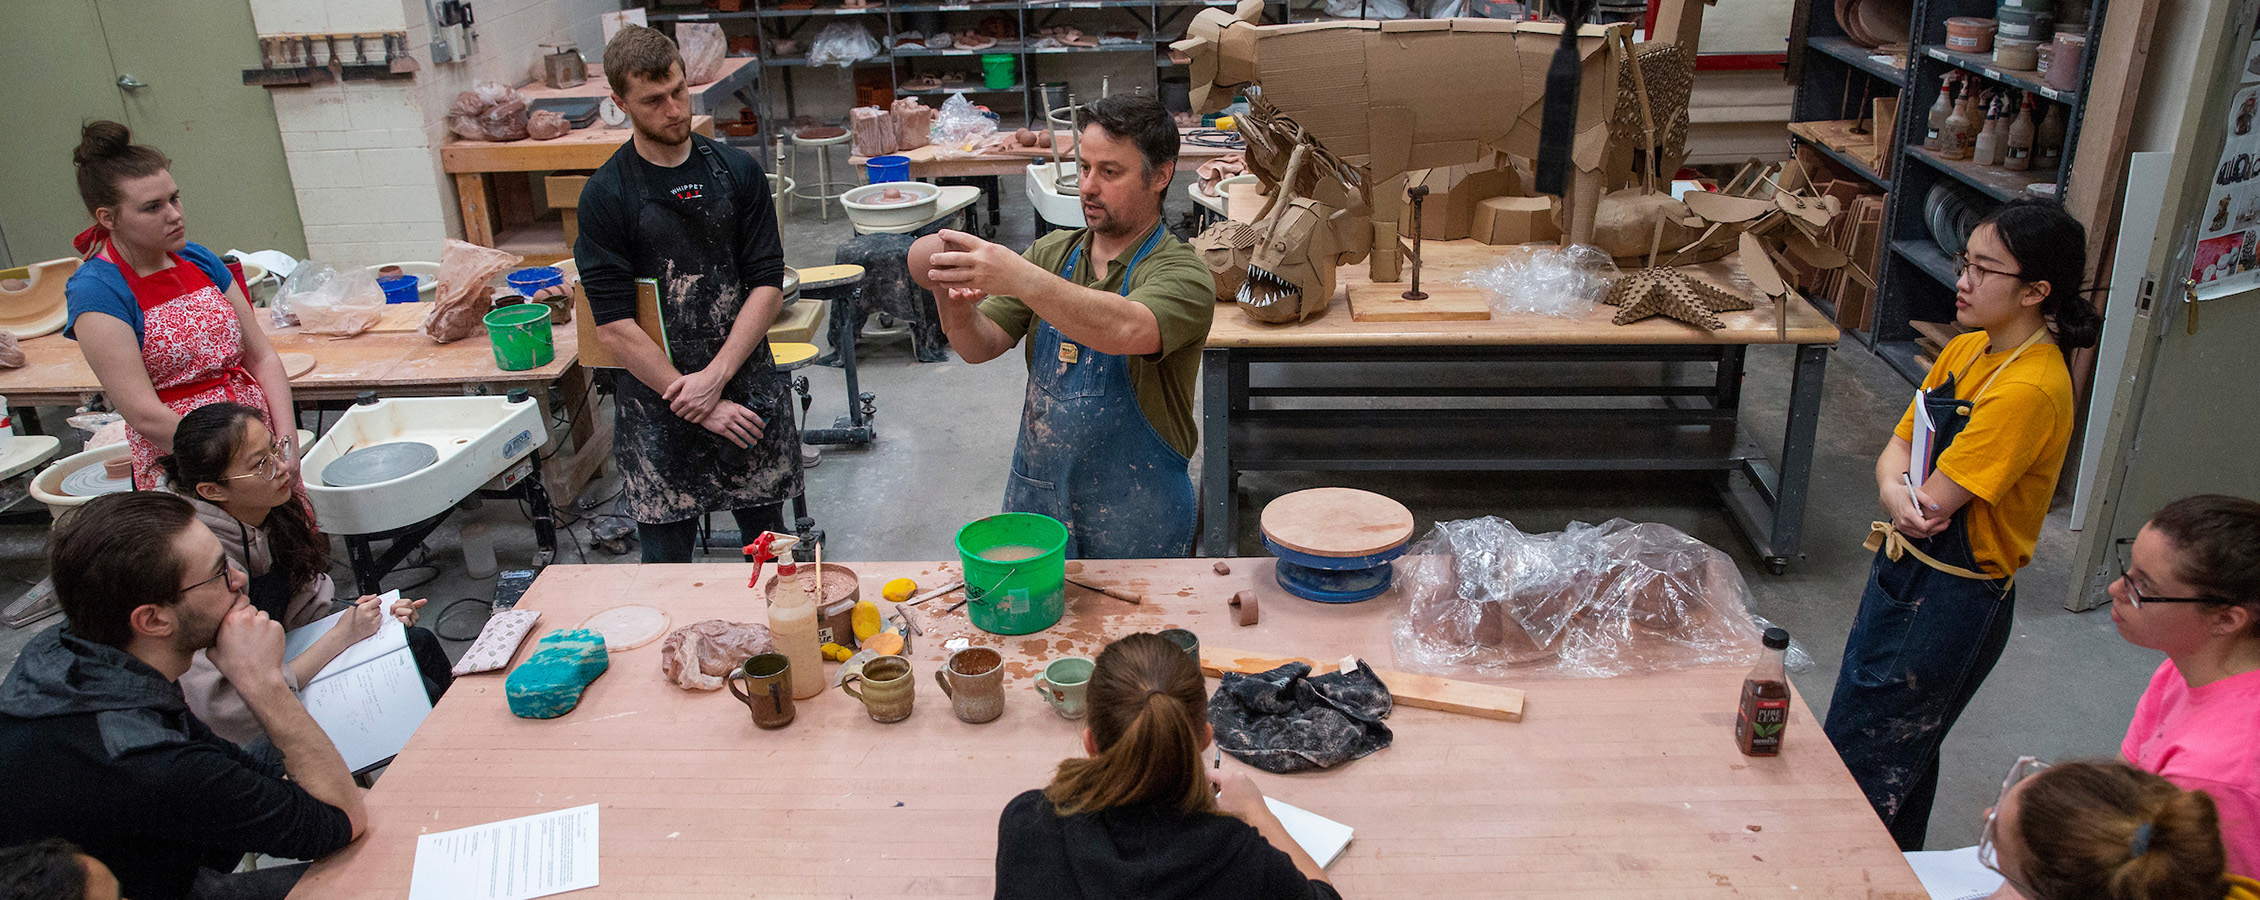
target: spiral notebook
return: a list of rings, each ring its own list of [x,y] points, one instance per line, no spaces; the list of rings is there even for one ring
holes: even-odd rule
[[[346,648],[298,691],[301,702],[339,751],[351,771],[363,771],[396,756],[433,707],[406,640],[405,626],[387,613],[377,633]],[[337,624],[345,609],[285,634],[285,661],[296,658]],[[390,591],[379,599],[387,611],[399,598],[399,591]]]

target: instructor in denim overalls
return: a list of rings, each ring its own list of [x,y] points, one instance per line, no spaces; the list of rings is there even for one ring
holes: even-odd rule
[[[1141,96],[1117,96],[1098,100],[1079,112],[1082,211],[1088,227],[1046,235],[1022,254],[953,230],[924,238],[912,249],[913,277],[936,292],[942,325],[957,353],[974,364],[998,357],[1025,338],[1030,377],[1003,508],[1052,516],[1068,526],[1072,557],[1139,558],[1189,555],[1197,510],[1187,462],[1199,439],[1192,412],[1200,354],[1214,311],[1212,278],[1189,246],[1160,226],[1161,202],[1170,185],[1179,145],[1174,121],[1157,101]]]

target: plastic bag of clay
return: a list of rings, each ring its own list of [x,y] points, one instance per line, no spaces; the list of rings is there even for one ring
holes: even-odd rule
[[[481,329],[483,316],[491,309],[489,281],[500,273],[517,265],[523,259],[518,255],[449,238],[444,245],[433,308],[419,327],[419,332],[436,342],[447,343],[468,337]]]
[[[310,261],[301,265],[285,282],[280,293],[304,330],[313,333],[347,336],[354,335],[373,327],[381,317],[384,297],[373,275],[365,266],[349,266],[341,270],[316,262]]]
[[[891,110],[894,119],[896,141],[899,150],[908,150],[926,146],[930,142],[929,135],[935,116],[935,110],[926,106],[916,97],[906,97],[894,101]]]
[[[550,140],[565,136],[573,129],[568,119],[554,110],[543,109],[531,111],[526,124],[528,136],[537,140]]]
[[[879,55],[880,47],[877,41],[862,25],[851,22],[839,21],[827,25],[812,42],[807,59],[808,66],[834,65],[845,68],[858,61]]]
[[[1409,17],[1410,11],[1407,0],[1326,0],[1327,13],[1338,18],[1391,19],[1401,19]]]
[[[1589,245],[1568,246],[1521,245],[1507,248],[1493,265],[1466,274],[1464,281],[1485,291],[1494,315],[1532,314],[1573,318],[1584,316],[1603,298],[1620,271],[1608,255]]]
[[[19,340],[12,332],[0,331],[0,368],[10,369],[19,368],[25,365],[26,359]]]
[[[1761,652],[1760,635],[1766,623],[1750,612],[1751,597],[1736,565],[1728,555],[1666,525],[1613,519],[1598,526],[1574,522],[1563,532],[1528,534],[1499,517],[1441,522],[1394,565],[1408,604],[1392,625],[1394,649],[1399,667],[1460,678],[1602,677],[1718,665],[1752,666]],[[1810,666],[1801,650],[1791,649],[1791,668]]]
[[[662,645],[660,659],[662,676],[684,690],[711,691],[723,689],[727,675],[753,656],[775,651],[770,632],[766,625],[730,622],[711,618],[677,629],[666,636]]]
[[[937,113],[930,134],[931,143],[936,147],[935,158],[940,159],[957,159],[978,156],[986,149],[990,139],[998,131],[996,122],[980,112],[963,92],[952,93]]]
[[[896,149],[896,128],[890,112],[887,108],[876,106],[867,106],[851,109],[848,123],[854,155],[866,158],[890,154]]]
[[[727,54],[727,40],[719,23],[677,23],[674,34],[685,68],[686,85],[693,86],[709,83],[717,79]]]

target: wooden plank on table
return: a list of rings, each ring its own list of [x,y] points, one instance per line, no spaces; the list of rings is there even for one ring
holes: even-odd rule
[[[1401,296],[1409,287],[1409,282],[1360,285],[1349,290],[1348,301],[1352,316],[1357,322],[1407,322],[1488,321],[1492,317],[1486,295],[1478,288],[1447,285],[1432,285],[1424,278],[1422,289],[1428,296],[1421,300],[1411,300]]]
[[[439,148],[443,171],[453,173],[524,172],[598,169],[631,138],[629,128],[590,127],[575,130],[562,137],[546,141],[525,140],[502,142],[451,140]],[[712,116],[693,116],[693,131],[710,138],[714,134]]]
[[[1225,186],[1226,209],[1228,218],[1243,222],[1253,222],[1263,208],[1266,198],[1260,183],[1241,182]]]
[[[1372,667],[1369,659],[1368,665],[1388,688],[1398,705],[1514,722],[1521,722],[1525,693],[1520,689]],[[1290,662],[1301,662],[1310,666],[1314,675],[1337,671],[1337,663],[1320,663],[1304,657],[1285,657],[1203,645],[1201,649],[1203,674],[1218,676],[1225,672],[1252,674],[1268,671]]]

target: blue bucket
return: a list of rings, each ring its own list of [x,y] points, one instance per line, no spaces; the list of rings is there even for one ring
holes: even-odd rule
[[[388,304],[417,302],[419,298],[419,278],[405,275],[382,278],[378,280]]]
[[[866,162],[868,182],[874,184],[909,181],[910,158],[899,155],[886,155],[869,158]]]
[[[551,266],[541,266],[521,269],[507,275],[507,284],[522,296],[530,298],[539,291],[551,287],[562,285],[564,281],[562,270]]]

